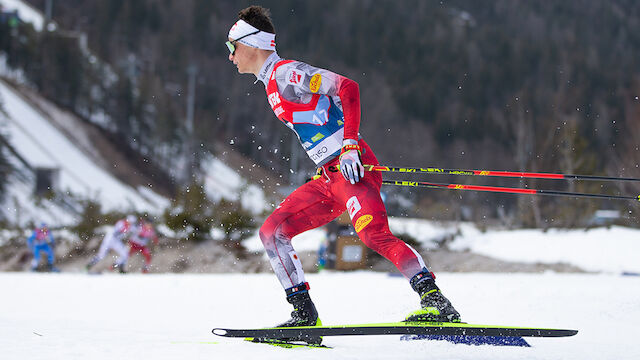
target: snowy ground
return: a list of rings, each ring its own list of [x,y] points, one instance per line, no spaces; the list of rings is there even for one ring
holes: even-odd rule
[[[640,230],[618,226],[613,226],[609,228],[596,228],[588,230],[580,229],[551,229],[546,232],[536,229],[505,231],[489,231],[482,233],[475,228],[467,227],[463,233],[448,247],[452,250],[469,250],[474,253],[489,256],[497,259],[515,262],[532,263],[567,263],[588,271],[596,272],[621,273],[627,272],[640,273]]]
[[[2,359],[267,359],[293,358],[298,359],[552,359],[640,359],[640,348],[635,327],[640,317],[640,277],[575,274],[439,274],[438,282],[463,316],[463,320],[474,323],[573,328],[581,332],[569,338],[530,338],[531,348],[504,348],[421,341],[401,342],[399,336],[345,337],[325,338],[325,343],[335,349],[284,349],[214,336],[210,332],[213,327],[241,327],[268,326],[284,319],[290,310],[277,281],[271,274],[205,275],[111,275],[0,273],[1,302],[0,321],[0,346]],[[312,286],[311,292],[325,324],[356,322],[381,322],[399,319],[417,306],[417,299],[404,279],[379,273],[356,272],[352,273],[324,273],[307,276]]]

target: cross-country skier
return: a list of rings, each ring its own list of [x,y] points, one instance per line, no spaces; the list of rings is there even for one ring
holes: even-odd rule
[[[126,264],[128,257],[128,252],[126,247],[123,243],[123,241],[137,231],[136,226],[136,217],[133,215],[128,215],[127,217],[116,222],[115,226],[105,235],[98,252],[85,267],[90,271],[92,267],[104,258],[107,254],[109,250],[113,250],[119,255],[112,266],[114,270],[124,273]]]
[[[437,321],[460,322],[459,314],[436,286],[433,275],[426,266],[422,258],[415,250],[392,234],[389,229],[386,210],[380,196],[381,174],[373,172],[365,174],[363,164],[378,164],[376,157],[359,133],[360,117],[360,100],[358,84],[349,78],[294,60],[281,59],[276,51],[275,32],[268,9],[252,6],[239,11],[239,19],[231,28],[228,34],[229,59],[236,66],[239,73],[254,74],[264,84],[268,101],[278,119],[295,132],[308,155],[316,164],[319,176],[298,188],[282,202],[263,224],[259,233],[275,273],[285,290],[287,301],[293,305],[292,318],[279,326],[310,326],[321,325],[316,309],[309,295],[309,286],[305,279],[301,262],[291,243],[292,237],[303,232],[326,224],[347,210],[359,238],[368,246],[392,262],[408,280],[421,299],[421,308],[405,317],[412,321]]]
[[[54,255],[53,250],[55,242],[52,234],[46,223],[43,222],[37,227],[33,231],[31,235],[27,240],[28,247],[33,252],[33,258],[31,264],[31,270],[36,272],[42,252],[46,253],[47,258],[47,267],[49,271],[56,272],[60,271],[54,266]]]
[[[137,232],[133,234],[129,239],[129,244],[130,248],[129,255],[130,256],[137,252],[141,253],[145,259],[145,263],[142,269],[142,273],[148,273],[151,262],[151,252],[149,248],[149,244],[152,243],[157,246],[158,242],[158,238],[152,224],[144,219],[140,218],[137,225]]]

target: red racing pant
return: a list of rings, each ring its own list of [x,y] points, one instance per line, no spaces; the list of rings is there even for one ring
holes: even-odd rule
[[[146,268],[150,265],[151,261],[151,254],[149,249],[147,246],[143,245],[133,242],[129,242],[130,248],[129,256],[133,255],[134,253],[139,252],[144,256]]]
[[[423,271],[428,271],[422,258],[415,250],[392,234],[389,228],[386,210],[380,195],[382,177],[379,172],[365,172],[364,178],[354,185],[345,179],[337,168],[338,162],[337,158],[322,166],[323,174],[320,178],[308,182],[297,189],[285,199],[267,219],[260,229],[259,234],[271,263],[272,267],[283,287],[287,289],[305,281],[301,262],[291,243],[291,239],[302,232],[322,226],[333,220],[347,210],[355,230],[364,244],[392,262],[407,279]],[[367,144],[361,139],[359,144],[363,150],[362,159],[364,164],[378,165],[377,159]]]

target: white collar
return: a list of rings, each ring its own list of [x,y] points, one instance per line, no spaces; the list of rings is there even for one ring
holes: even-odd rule
[[[256,76],[256,80],[254,83],[261,81],[263,82],[266,88],[268,84],[269,78],[276,62],[277,62],[281,59],[275,50],[265,61],[262,66],[260,70]]]

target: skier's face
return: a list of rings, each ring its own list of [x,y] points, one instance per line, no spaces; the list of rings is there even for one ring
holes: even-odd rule
[[[232,39],[228,40],[234,45],[235,51],[229,54],[229,60],[232,61],[237,68],[239,73],[255,73],[255,65],[257,58],[257,53],[258,49],[245,45],[241,43],[232,41]]]

